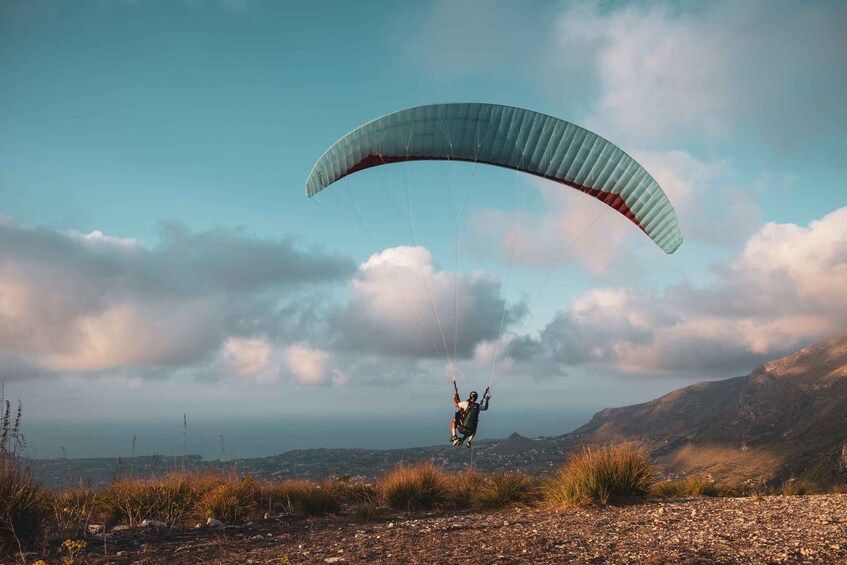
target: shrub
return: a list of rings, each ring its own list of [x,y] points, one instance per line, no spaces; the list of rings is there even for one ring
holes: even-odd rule
[[[314,516],[337,513],[349,495],[347,485],[339,481],[329,480],[319,483],[312,480],[293,479],[277,483],[268,482],[261,484],[257,492],[257,502],[259,510],[263,512],[288,512],[301,511],[307,515]]]
[[[41,538],[45,523],[49,515],[49,505],[46,491],[32,476],[30,468],[22,463],[18,453],[26,446],[20,431],[22,408],[18,402],[17,411],[13,411],[10,402],[5,399],[3,388],[0,384],[0,552],[15,551],[22,553],[24,548]]]
[[[258,509],[257,498],[258,487],[251,477],[247,476],[241,479],[231,479],[215,485],[209,490],[201,495],[195,507],[196,513],[205,518],[212,518],[227,522],[237,522],[249,518],[255,514]]]
[[[145,519],[149,518],[158,519],[159,498],[155,488],[155,480],[146,480],[130,477],[114,477],[103,491],[100,498],[101,506],[105,512],[107,521],[132,526],[138,525]]]
[[[457,474],[451,478],[450,485],[450,497],[452,504],[459,508],[465,508],[472,505],[479,490],[485,482],[485,476],[475,468],[470,468]]]
[[[49,516],[49,505],[46,491],[32,476],[29,468],[22,465],[19,459],[13,455],[5,452],[0,452],[0,552],[12,551],[19,552],[41,538],[45,524]]]
[[[347,503],[354,504],[365,502],[377,501],[379,497],[379,493],[373,484],[365,483],[348,483],[343,485],[343,501]]]
[[[431,509],[441,506],[448,500],[449,492],[444,472],[431,462],[409,466],[402,464],[389,473],[379,482],[378,489],[382,497],[391,508],[398,510],[412,510]]]
[[[304,492],[308,489],[312,481],[297,479],[293,479],[280,482],[266,482],[261,484],[257,493],[259,509],[264,512],[273,513],[292,513],[297,509]]]
[[[780,491],[783,496],[800,496],[810,494],[814,491],[813,485],[806,481],[800,480],[795,480],[791,479],[783,482]]]
[[[176,471],[157,478],[144,479],[122,476],[114,478],[103,491],[99,498],[99,506],[105,512],[107,521],[126,524],[132,526],[138,525],[145,519],[154,519],[163,521],[168,527],[174,527],[187,521],[195,512],[200,500],[210,492],[222,485],[238,481],[237,479],[214,473],[199,474],[182,471]]]
[[[718,484],[703,477],[693,476],[687,479],[685,483],[686,494],[690,496],[696,496],[715,497],[719,495],[720,489]]]
[[[80,485],[66,488],[55,494],[50,500],[57,530],[62,537],[74,538],[87,534],[87,527],[92,516],[97,511],[97,496],[92,488]]]
[[[651,495],[663,498],[698,497],[702,496],[711,497],[733,497],[748,496],[752,491],[752,487],[717,482],[698,476],[692,476],[685,479],[666,480],[655,483],[651,489]]]
[[[606,504],[611,501],[647,495],[655,479],[653,464],[643,449],[629,444],[601,447],[587,447],[570,457],[567,462],[554,477],[545,482],[542,489],[546,499],[553,504],[583,504],[595,502]]]
[[[651,487],[650,494],[653,496],[660,498],[681,498],[687,496],[684,480],[663,480],[656,483]]]
[[[712,497],[719,496],[722,491],[722,487],[716,483],[705,478],[697,476],[692,476],[685,479],[669,480],[657,482],[651,487],[651,494],[658,497],[668,498],[697,497],[703,496]]]
[[[210,490],[222,480],[219,476],[190,474],[184,471],[179,471],[168,474],[154,482],[154,488],[158,499],[156,519],[163,521],[169,527],[174,527],[188,520],[202,495]]]
[[[363,520],[373,520],[379,517],[383,514],[384,507],[381,506],[379,494],[373,484],[359,483],[344,484],[343,497],[344,502],[351,505],[353,516],[358,519]]]
[[[355,519],[366,521],[376,520],[383,516],[386,508],[379,504],[378,499],[374,499],[369,501],[356,502],[352,507],[353,515]]]
[[[537,485],[535,479],[519,471],[497,473],[484,481],[472,499],[475,506],[488,509],[498,508],[517,503],[528,503],[534,500],[537,492]]]
[[[343,488],[335,482],[329,480],[320,484],[312,482],[307,483],[303,489],[298,493],[297,502],[297,507],[307,515],[312,516],[335,514],[340,510],[342,501],[344,494]]]

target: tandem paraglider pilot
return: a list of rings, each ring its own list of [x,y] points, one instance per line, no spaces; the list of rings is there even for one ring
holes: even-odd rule
[[[479,415],[481,411],[488,410],[491,396],[487,388],[484,396],[482,405],[477,402],[478,396],[477,392],[472,391],[466,401],[460,401],[460,396],[456,388],[453,395],[453,404],[458,409],[451,423],[451,443],[455,446],[460,447],[463,443],[468,448],[472,448],[472,440],[476,432],[479,420]],[[457,432],[462,436],[458,437]]]

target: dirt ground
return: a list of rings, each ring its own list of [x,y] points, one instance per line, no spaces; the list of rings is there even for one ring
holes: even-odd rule
[[[553,509],[518,507],[486,512],[393,513],[369,522],[346,516],[318,518],[283,516],[243,525],[170,532],[132,530],[110,534],[104,549],[103,538],[89,537],[86,550],[74,563],[114,564],[278,563],[282,564],[359,563],[647,563],[847,563],[847,495],[744,498],[706,498],[652,501],[624,506]],[[56,550],[50,555],[28,555],[28,564],[41,557],[51,564],[62,562]]]

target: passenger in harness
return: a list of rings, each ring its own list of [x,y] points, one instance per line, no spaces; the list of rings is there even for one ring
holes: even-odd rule
[[[460,397],[456,388],[453,397],[454,406],[458,409],[451,423],[451,442],[454,446],[459,447],[464,443],[467,448],[472,448],[472,440],[476,432],[478,424],[480,411],[488,410],[491,397],[487,389],[483,400],[483,404],[477,403],[478,395],[474,390],[470,394],[467,401],[460,402]],[[457,430],[462,435],[461,439],[457,434]]]

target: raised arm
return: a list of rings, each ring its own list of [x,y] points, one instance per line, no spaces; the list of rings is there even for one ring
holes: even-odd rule
[[[489,402],[491,397],[490,394],[486,394],[483,401],[482,405],[480,409],[482,411],[488,410],[489,408]]]

